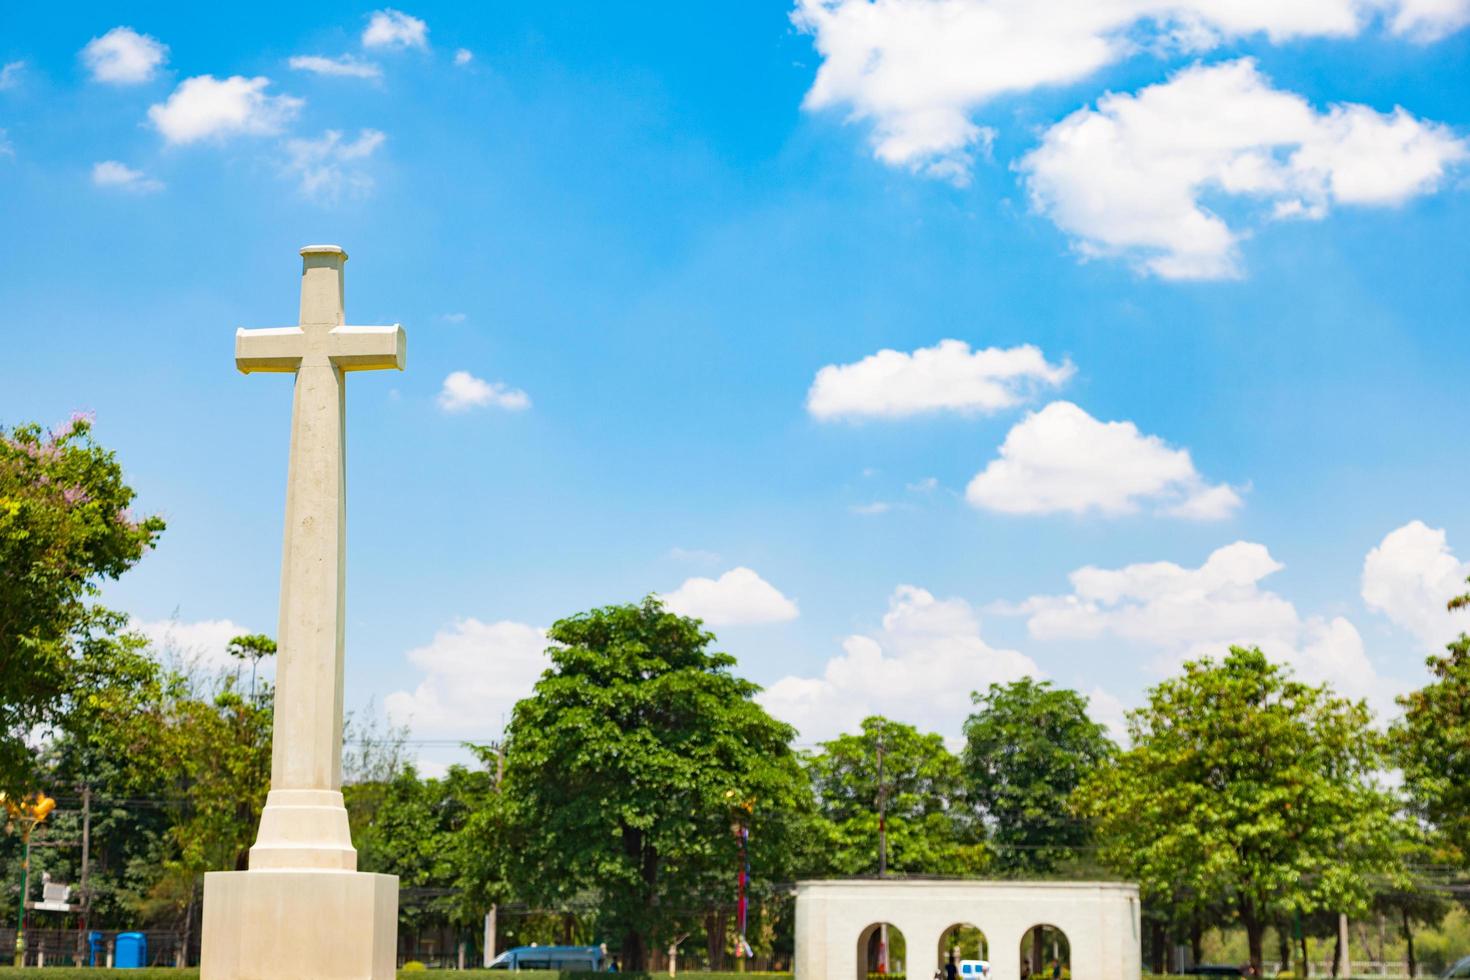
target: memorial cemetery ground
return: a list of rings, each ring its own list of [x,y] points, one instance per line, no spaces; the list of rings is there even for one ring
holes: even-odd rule
[[[550,670],[517,706],[500,743],[475,747],[477,761],[430,779],[414,769],[404,734],[361,709],[346,723],[345,791],[359,868],[400,876],[399,959],[479,963],[485,913],[496,909],[499,945],[607,943],[628,970],[667,970],[669,943],[677,942],[680,973],[736,967],[736,875],[742,836],[750,865],[748,938],[757,968],[787,968],[791,954],[791,881],[887,872],[894,875],[1125,878],[1143,887],[1145,967],[1162,973],[1175,945],[1284,972],[1330,959],[1340,912],[1349,918],[1353,963],[1380,956],[1430,972],[1468,950],[1470,814],[1470,639],[1463,637],[1431,662],[1433,681],[1402,699],[1401,715],[1386,727],[1361,704],[1299,680],[1255,649],[1221,649],[1157,684],[1130,718],[1127,744],[1117,744],[1089,717],[1086,697],[1047,682],[1026,680],[978,691],[959,752],[938,736],[879,716],[810,750],[797,751],[793,729],[769,716],[712,633],[649,598],[569,614],[551,628]],[[127,630],[125,617],[98,604],[97,588],[168,542],[161,519],[136,515],[123,467],[79,417],[53,431],[27,424],[0,430],[0,783],[10,801],[48,793],[59,806],[32,834],[31,874],[79,885],[83,798],[88,812],[90,928],[151,930],[195,962],[204,872],[243,868],[269,784],[274,687],[257,666],[273,655],[270,637],[239,637],[234,669],[212,672],[175,659]],[[0,839],[6,924],[18,909],[22,846],[17,819]],[[77,929],[77,917],[34,912],[28,929]]]

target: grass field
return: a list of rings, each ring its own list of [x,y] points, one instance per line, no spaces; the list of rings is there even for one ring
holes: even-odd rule
[[[197,980],[199,973],[197,968],[184,969],[160,968],[113,970],[64,967],[18,968],[0,966],[0,980],[109,980]],[[762,977],[768,980],[790,980],[790,973],[717,973],[680,971],[678,977],[682,980],[735,980],[739,978]],[[516,980],[607,980],[608,975],[551,971],[520,971],[515,974]],[[471,970],[461,971],[435,971],[409,969],[398,971],[399,978],[422,978],[428,973],[448,973],[461,978],[482,977],[508,977],[506,971]],[[652,980],[652,975],[644,973],[624,973],[615,975],[621,980]]]

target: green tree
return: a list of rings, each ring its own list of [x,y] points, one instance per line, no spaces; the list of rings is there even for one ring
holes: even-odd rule
[[[980,825],[965,801],[963,775],[959,761],[945,746],[941,735],[920,733],[915,727],[873,715],[863,721],[860,733],[845,735],[821,744],[819,752],[809,758],[806,766],[821,812],[827,822],[827,871],[843,875],[874,874],[879,870],[879,798],[884,798],[888,871],[913,873],[958,874],[980,871],[987,861]]]
[[[127,511],[135,496],[114,456],[92,441],[90,420],[76,416],[65,429],[49,434],[35,424],[0,430],[0,789],[14,794],[25,790],[33,760],[24,738],[36,726],[55,725],[64,711],[86,692],[78,685],[111,675],[119,645],[98,640],[118,631],[124,618],[95,604],[100,582],[120,576],[154,545],[165,524],[157,516],[136,520]]]
[[[790,812],[800,811],[807,785],[789,745],[794,733],[753,702],[758,687],[731,674],[735,658],[709,649],[715,638],[696,620],[671,614],[652,596],[639,604],[606,607],[558,621],[549,631],[551,667],[514,711],[505,742],[506,758],[498,832],[506,882],[518,897],[545,908],[572,908],[591,891],[597,897],[598,927],[618,945],[626,968],[644,968],[649,950],[692,927],[718,879],[728,891],[738,847],[732,825],[748,821],[752,864],[769,874],[789,850]]]
[[[467,908],[453,888],[462,876],[461,865],[468,857],[464,832],[470,818],[487,804],[492,778],[488,772],[452,765],[442,779],[420,778],[413,766],[404,767],[390,780],[371,814],[363,814],[353,827],[354,845],[358,851],[361,870],[398,875],[400,883],[399,927],[408,932],[418,932],[427,927],[472,921],[482,908]]]
[[[1087,716],[1087,699],[1075,692],[1025,678],[1007,685],[992,684],[987,693],[972,695],[977,709],[965,723],[964,771],[970,798],[984,813],[997,868],[1006,874],[1048,874],[1061,863],[1074,859],[1078,850],[1091,841],[1091,827],[1067,806],[1070,795],[1084,777],[1108,760],[1116,749],[1102,727]]]
[[[1463,867],[1470,863],[1470,636],[1463,634],[1448,646],[1446,656],[1431,656],[1427,662],[1436,680],[1422,688],[1399,698],[1404,714],[1393,730],[1394,758],[1404,775],[1404,786],[1413,813],[1437,830],[1436,839],[1447,851],[1443,859]]]
[[[163,801],[167,822],[165,847],[154,855],[153,874],[139,881],[127,904],[146,921],[166,924],[187,934],[197,926],[201,877],[207,871],[245,869],[269,785],[274,691],[269,684],[259,684],[253,697],[241,692],[233,673],[224,672],[212,677],[162,671],[129,699],[113,705],[87,733],[88,770],[104,763],[123,778],[112,790],[142,799]]]
[[[254,698],[256,689],[256,677],[260,662],[267,657],[274,656],[277,652],[277,644],[270,636],[262,634],[247,634],[233,637],[227,647],[227,652],[233,658],[243,663],[248,661],[251,666],[250,696]]]
[[[1181,892],[1230,908],[1246,931],[1251,964],[1261,970],[1264,927],[1280,916],[1323,909],[1359,914],[1372,897],[1371,878],[1392,871],[1395,836],[1393,799],[1375,782],[1385,759],[1365,705],[1336,698],[1327,689],[1297,682],[1258,650],[1233,647],[1222,662],[1207,658],[1185,664],[1184,674],[1151,688],[1147,705],[1129,714],[1132,747],[1082,782],[1074,798],[1078,813],[1096,821],[1104,862],[1139,882],[1147,900],[1166,900]]]

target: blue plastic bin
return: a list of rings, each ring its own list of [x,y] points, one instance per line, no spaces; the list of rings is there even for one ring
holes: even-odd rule
[[[116,935],[114,950],[114,967],[120,969],[147,967],[147,956],[146,937],[140,932],[127,932]]]
[[[89,956],[88,963],[89,967],[97,967],[99,956],[106,955],[102,953],[103,945],[103,936],[101,932],[95,931],[90,931],[88,935]]]

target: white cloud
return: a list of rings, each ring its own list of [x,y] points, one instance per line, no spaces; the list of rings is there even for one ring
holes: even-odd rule
[[[1368,608],[1383,614],[1396,624],[1414,635],[1427,647],[1436,651],[1469,626],[1445,607],[1449,599],[1467,591],[1466,579],[1470,574],[1470,562],[1462,562],[1449,550],[1445,530],[1431,528],[1416,519],[1389,533],[1365,558],[1361,579],[1361,594]]]
[[[906,484],[906,489],[913,493],[926,494],[934,492],[939,487],[938,478],[930,476],[921,479],[913,483]]]
[[[967,485],[966,498],[973,506],[1002,513],[1027,514],[1098,512],[1109,516],[1136,512],[1143,501],[1155,502],[1169,515],[1198,520],[1215,520],[1230,516],[1241,504],[1240,496],[1228,486],[1207,484],[1198,473],[1187,450],[1172,448],[1157,436],[1143,435],[1131,421],[1100,422],[1071,402],[1059,401],[1027,416],[1010,430],[995,459]]]
[[[894,508],[890,502],[880,500],[862,504],[855,504],[848,507],[851,513],[861,516],[877,516],[888,512]]]
[[[864,717],[876,713],[957,739],[964,719],[971,711],[970,692],[1041,673],[1033,660],[1016,651],[992,648],[980,635],[980,620],[970,605],[962,599],[937,599],[925,589],[903,584],[893,592],[880,631],[846,637],[841,653],[828,661],[820,677],[785,676],[757,697],[775,716],[797,727],[804,741],[824,740],[855,729]]]
[[[377,79],[382,77],[381,67],[374,63],[360,60],[345,54],[337,58],[315,55],[292,56],[289,60],[289,66],[293,69],[327,76],[369,79]]]
[[[490,738],[498,737],[517,700],[529,696],[541,673],[551,665],[544,652],[549,643],[543,629],[516,622],[502,621],[488,624],[468,617],[437,633],[429,644],[409,651],[406,658],[425,674],[413,691],[395,691],[384,698],[384,708],[394,725],[409,725],[417,737]]]
[[[454,55],[454,64],[457,66],[464,66],[469,64],[474,58],[473,52],[465,48],[459,48]]]
[[[386,134],[374,129],[363,129],[356,140],[344,140],[341,131],[328,130],[318,139],[289,139],[285,145],[288,156],[287,171],[299,177],[301,192],[308,197],[329,202],[339,199],[344,192],[360,194],[370,190],[373,183],[371,177],[359,168],[360,163],[373,155],[386,142]]]
[[[824,420],[871,417],[898,417],[942,411],[990,413],[1019,404],[1037,388],[1060,386],[1075,372],[1070,363],[1050,364],[1035,345],[971,350],[967,342],[951,339],[909,353],[885,349],[851,364],[825,366],[818,371],[807,397],[807,409],[814,417]]]
[[[1394,32],[1420,42],[1432,42],[1458,30],[1470,23],[1470,0],[1399,0],[1391,18],[1391,25]]]
[[[14,154],[13,144],[7,139],[7,131],[0,127],[0,157],[8,156],[13,158]]]
[[[113,188],[135,193],[145,194],[160,191],[165,187],[163,182],[149,177],[141,171],[130,168],[121,162],[108,160],[96,163],[92,170],[92,180],[95,186]]]
[[[25,67],[25,61],[15,61],[4,64],[0,69],[0,91],[12,88],[19,84],[20,77]]]
[[[460,312],[442,314],[442,319],[447,322],[457,324],[465,322],[467,318],[467,314]]]
[[[1088,703],[1088,713],[1091,720],[1106,727],[1111,738],[1120,745],[1128,745],[1127,717],[1127,707],[1119,698],[1100,687],[1095,686],[1087,693]]]
[[[1236,199],[1259,220],[1324,217],[1335,204],[1391,206],[1436,189],[1450,168],[1470,156],[1470,147],[1444,126],[1417,119],[1400,108],[1385,114],[1359,104],[1338,104],[1319,114],[1299,95],[1273,88],[1250,58],[1190,68],[1134,94],[1108,94],[1099,100],[1097,109],[1082,108],[1048,130],[1040,145],[1018,163],[1035,208],[1073,236],[1082,255],[1126,257],[1141,271],[1173,279],[1224,279],[1241,274],[1238,243],[1245,235],[1202,202],[1205,196]]]
[[[140,84],[149,81],[166,59],[169,48],[151,36],[141,34],[126,26],[119,26],[92,40],[83,48],[80,56],[95,81],[116,85]]]
[[[426,49],[428,28],[424,21],[394,9],[386,8],[371,14],[369,23],[362,36],[363,47],[373,48],[396,47]]]
[[[964,184],[977,151],[985,151],[993,133],[972,116],[997,96],[1075,82],[1138,51],[1204,51],[1251,34],[1264,34],[1272,43],[1306,37],[1351,37],[1385,8],[1396,32],[1427,41],[1464,25],[1470,0],[1294,0],[1282,4],[1256,0],[805,0],[796,0],[792,21],[811,35],[822,62],[804,102],[807,109],[846,108],[850,119],[869,122],[875,157],[888,164]]]
[[[452,413],[465,412],[472,408],[492,406],[513,411],[525,410],[531,403],[528,395],[523,390],[511,388],[501,382],[488,382],[465,371],[455,371],[447,376],[438,397],[438,403],[442,410]]]
[[[251,629],[227,619],[186,622],[175,620],[145,621],[134,619],[129,622],[129,629],[142,634],[156,651],[188,667],[211,671],[227,670],[234,671],[243,663],[228,654],[228,643],[236,637],[253,633]],[[269,658],[261,662],[259,677],[273,676],[274,666]],[[248,676],[250,666],[246,663],[244,673]]]
[[[697,577],[687,579],[679,588],[661,597],[669,611],[701,619],[709,626],[748,625],[787,621],[798,617],[798,605],[751,569],[743,566],[734,568],[716,579]]]
[[[1111,570],[1088,566],[1071,573],[1072,592],[1068,595],[1031,597],[1014,610],[1026,614],[1029,635],[1042,641],[1083,640],[1110,637],[1153,648],[1161,656],[1155,665],[1162,671],[1173,671],[1183,660],[1207,656],[1220,660],[1231,645],[1258,646],[1272,658],[1289,664],[1308,682],[1330,682],[1339,693],[1370,700],[1379,710],[1390,710],[1395,686],[1381,677],[1367,657],[1359,631],[1343,617],[1302,616],[1289,600],[1260,586],[1260,581],[1283,568],[1262,544],[1239,541],[1215,550],[1199,568],[1187,568],[1171,562],[1140,563]]]
[[[210,74],[185,79],[164,102],[151,106],[148,113],[150,119],[168,143],[187,144],[206,139],[222,139],[237,135],[269,135],[277,132],[298,113],[304,103],[301,99],[284,95],[273,96],[264,93],[271,80],[264,77],[246,78],[240,75],[218,80]]]

